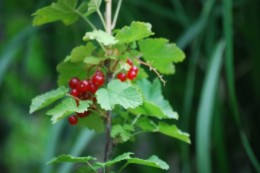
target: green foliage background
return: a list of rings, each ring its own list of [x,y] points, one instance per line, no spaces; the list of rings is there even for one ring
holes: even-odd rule
[[[113,152],[119,154],[125,151],[133,151],[142,157],[146,157],[155,154],[169,163],[170,167],[169,173],[217,172],[226,173],[232,172],[241,173],[259,172],[260,144],[258,126],[260,122],[260,73],[259,69],[260,63],[260,31],[260,0],[237,0],[232,2],[228,0],[152,0],[124,0],[119,19],[118,27],[129,25],[132,20],[150,22],[157,37],[166,37],[172,42],[176,42],[185,52],[187,57],[184,62],[176,65],[176,75],[165,77],[168,81],[163,93],[179,114],[180,118],[178,126],[191,134],[192,145],[188,145],[157,134],[143,135],[134,142],[126,145],[121,145]],[[0,2],[0,107],[1,111],[0,120],[0,172],[10,173],[19,172],[60,173],[73,172],[73,165],[65,164],[52,166],[44,164],[52,157],[62,153],[71,154],[76,156],[89,155],[101,156],[103,151],[103,136],[94,137],[92,132],[69,126],[67,122],[59,123],[53,126],[47,117],[40,112],[34,116],[29,116],[28,109],[31,99],[35,96],[56,87],[57,76],[56,65],[69,53],[71,49],[79,44],[87,26],[79,21],[76,25],[66,27],[61,23],[52,24],[37,28],[31,26],[32,19],[31,14],[38,8],[51,3],[51,0],[30,0],[24,1],[6,0]],[[158,173],[164,171],[137,166],[130,166],[126,172],[141,172]],[[94,16],[91,21],[97,21]]]

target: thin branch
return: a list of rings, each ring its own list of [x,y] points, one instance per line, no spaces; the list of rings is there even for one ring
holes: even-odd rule
[[[96,173],[98,173],[96,169],[87,161],[87,165]]]
[[[104,29],[106,29],[106,23],[102,14],[101,13],[99,8],[97,4],[96,5],[96,0],[95,3],[97,10],[98,15],[103,25]]]
[[[119,0],[117,5],[115,13],[113,19],[112,25],[112,29],[114,29],[115,28],[119,13],[119,12],[121,8],[122,0]]]
[[[166,81],[164,80],[162,75],[149,63],[145,62],[141,60],[137,57],[136,56],[136,60],[141,64],[145,65],[145,66],[149,67],[150,71],[153,71],[158,77],[165,87],[166,84]]]

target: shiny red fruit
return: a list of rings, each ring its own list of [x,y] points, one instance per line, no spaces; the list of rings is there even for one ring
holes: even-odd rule
[[[68,119],[69,123],[72,125],[76,125],[78,123],[78,119],[76,115],[72,115],[74,116],[70,116]]]
[[[138,73],[138,67],[137,66],[133,66],[128,70],[131,71],[136,71],[134,72]]]
[[[70,79],[69,83],[69,87],[72,89],[76,89],[77,86],[80,81],[80,79],[76,77],[74,77]]]
[[[128,65],[133,66],[133,63],[131,59],[127,59],[127,64],[130,64]]]
[[[133,80],[137,75],[137,72],[135,71],[130,70],[129,72],[128,70],[127,77],[129,80]]]
[[[118,79],[123,82],[124,81],[127,79],[127,75],[126,74],[121,72],[122,73],[118,73],[117,76]]]
[[[92,94],[95,94],[98,89],[98,87],[92,83],[90,83],[89,90]]]
[[[75,97],[78,97],[79,95],[79,94],[78,90],[74,89],[73,88],[70,92],[71,95]]]
[[[102,86],[104,84],[105,80],[104,76],[101,74],[94,74],[94,76],[92,78],[92,83],[98,87]]]
[[[89,90],[90,82],[86,80],[82,80],[82,81],[78,83],[77,88],[76,88],[78,92],[83,93],[81,92],[85,92]]]
[[[102,71],[98,70],[97,69],[94,75],[103,76],[104,76],[104,73]]]

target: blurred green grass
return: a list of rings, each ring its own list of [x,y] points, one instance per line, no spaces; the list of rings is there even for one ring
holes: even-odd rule
[[[153,25],[153,29],[158,37],[166,37],[175,42],[186,52],[186,62],[176,65],[176,75],[167,78],[168,82],[164,90],[165,95],[180,115],[180,121],[176,122],[184,130],[191,134],[192,144],[189,145],[159,136],[146,135],[136,139],[136,143],[121,146],[114,152],[121,152],[127,150],[135,151],[144,157],[155,153],[171,165],[170,173],[174,172],[191,173],[208,173],[212,172],[231,173],[250,173],[259,172],[260,147],[259,131],[258,127],[260,122],[260,73],[259,69],[260,61],[260,31],[260,0],[239,0],[235,1],[227,0],[220,1],[212,0],[170,0],[166,1],[132,0],[124,0],[118,23],[119,27],[129,24],[133,20],[137,20],[149,22]],[[52,24],[37,28],[31,27],[32,13],[38,8],[48,4],[52,1],[29,0],[25,3],[21,1],[0,1],[0,107],[1,111],[0,120],[0,172],[10,173],[37,172],[41,173],[72,172],[73,165],[62,165],[46,166],[45,162],[55,155],[62,153],[72,153],[76,155],[101,153],[98,147],[103,142],[98,137],[93,139],[91,134],[83,136],[78,129],[70,128],[64,122],[52,127],[49,118],[40,113],[32,116],[27,113],[31,98],[38,94],[55,87],[57,78],[56,65],[70,52],[71,48],[81,43],[81,37],[88,28],[80,22],[73,26],[64,27],[61,23]],[[130,166],[128,171],[156,173],[161,171],[152,169]],[[215,58],[223,61],[213,63]]]

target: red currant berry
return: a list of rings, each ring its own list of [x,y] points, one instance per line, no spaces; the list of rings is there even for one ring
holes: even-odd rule
[[[78,90],[74,89],[73,88],[70,92],[71,95],[75,97],[78,97],[79,95],[79,94]]]
[[[92,77],[92,83],[98,87],[102,86],[104,84],[105,80],[104,76],[102,75],[98,75],[97,73],[93,75],[95,76]]]
[[[68,119],[69,123],[72,125],[76,125],[78,123],[78,119],[76,115],[72,115],[74,116],[70,116]]]
[[[92,94],[95,94],[98,89],[98,87],[92,83],[90,83],[89,90]]]
[[[71,78],[69,82],[69,86],[71,89],[75,89],[80,81],[81,80],[76,77],[72,77],[74,78]]]
[[[130,80],[132,80],[137,76],[137,72],[130,70],[129,70],[127,74],[127,78]]]
[[[90,111],[86,111],[82,113],[77,113],[77,116],[81,118],[87,117],[90,113]]]
[[[121,72],[122,73],[118,73],[117,77],[121,82],[122,80],[122,82],[126,80],[127,78],[126,74]]]
[[[128,65],[133,66],[133,63],[131,59],[127,59],[127,64],[130,64]]]
[[[97,69],[94,75],[103,76],[104,76],[104,73],[102,71],[98,70]]]
[[[81,92],[85,92],[89,90],[89,85],[90,87],[89,81],[85,80],[83,80],[78,84],[76,90],[77,88],[78,92],[83,93]]]
[[[128,70],[131,71],[136,71],[134,72],[138,73],[138,67],[137,66],[133,66]]]

